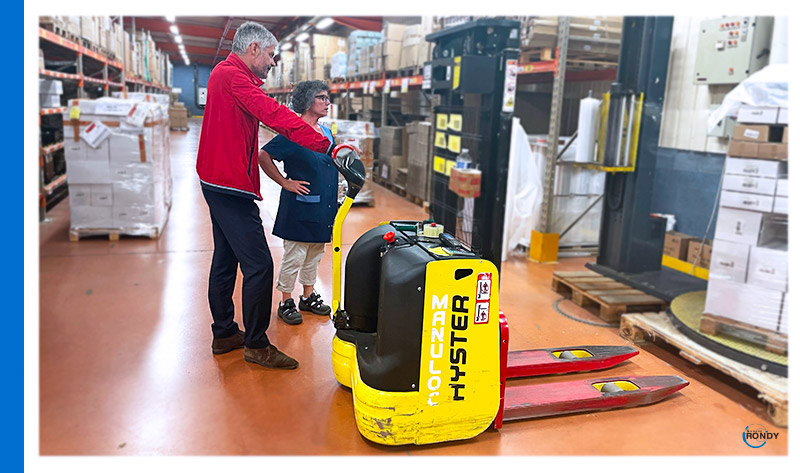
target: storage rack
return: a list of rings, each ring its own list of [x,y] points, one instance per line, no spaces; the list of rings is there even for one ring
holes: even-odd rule
[[[118,90],[142,92],[169,92],[168,88],[126,74],[121,59],[113,58],[85,46],[39,26],[39,46],[43,53],[46,67],[39,69],[39,78],[60,79],[65,87],[61,102],[64,106],[70,98],[96,98],[102,96],[110,96],[112,90]],[[39,220],[44,220],[47,211],[68,195],[66,171],[62,170],[64,145],[63,140],[52,143],[43,143],[40,129],[39,141],[40,193]],[[39,122],[41,127],[43,121],[58,128],[58,122],[63,129],[63,115],[67,110],[66,106],[61,107],[41,108]],[[53,163],[53,175],[47,175],[46,169],[49,162]],[[55,65],[48,67],[48,61]]]

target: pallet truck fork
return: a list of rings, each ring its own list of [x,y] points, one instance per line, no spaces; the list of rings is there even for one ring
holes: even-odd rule
[[[334,164],[348,182],[348,193],[336,216],[333,232],[333,282],[332,315],[336,332],[332,344],[332,365],[337,381],[352,390],[357,428],[366,439],[385,445],[426,444],[472,438],[490,427],[499,429],[505,421],[640,406],[659,402],[689,384],[679,376],[626,376],[530,385],[506,386],[509,379],[610,369],[639,353],[630,346],[576,346],[508,352],[509,332],[505,316],[499,309],[498,268],[435,227],[435,223],[400,221],[386,222],[364,233],[353,245],[346,259],[344,301],[341,305],[341,230],[345,218],[364,181],[364,166],[351,149],[334,155]]]

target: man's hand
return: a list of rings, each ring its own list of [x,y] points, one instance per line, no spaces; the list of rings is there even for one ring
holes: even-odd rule
[[[286,179],[282,185],[284,189],[290,192],[298,194],[303,195],[309,194],[309,190],[306,186],[311,184],[309,182],[296,180]]]

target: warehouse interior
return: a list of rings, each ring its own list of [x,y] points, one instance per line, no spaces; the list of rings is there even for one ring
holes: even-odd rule
[[[789,205],[788,146],[789,17],[722,13],[702,16],[397,16],[77,16],[39,15],[35,41],[38,46],[38,283],[37,346],[35,420],[36,462],[67,457],[297,457],[314,462],[322,457],[385,456],[419,459],[431,456],[552,457],[719,457],[733,467],[757,467],[766,456],[780,466],[789,458]],[[209,272],[219,239],[198,169],[202,136],[220,125],[207,110],[222,103],[215,84],[242,26],[254,21],[276,38],[274,64],[260,84],[260,102],[296,107],[298,84],[319,80],[325,113],[317,122],[335,135],[336,150],[318,158],[338,170],[336,202],[313,290],[333,309],[326,315],[300,310],[303,322],[293,325],[280,315],[282,292],[276,286],[286,251],[278,227],[290,192],[253,162],[262,199],[255,202],[274,269],[268,333],[270,343],[299,362],[297,369],[277,370],[246,362],[241,349],[212,354]],[[243,261],[233,286],[234,321],[245,328]],[[281,138],[281,123],[268,124],[255,116],[258,149]],[[457,292],[469,287],[464,329],[457,325]],[[273,159],[280,174],[294,180],[291,159]],[[441,334],[435,314],[453,298]],[[298,279],[292,293],[299,304],[304,287]]]

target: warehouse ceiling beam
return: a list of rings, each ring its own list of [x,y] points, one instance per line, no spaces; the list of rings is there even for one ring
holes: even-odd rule
[[[228,17],[225,25],[224,30],[220,38],[214,58],[212,62],[216,63],[219,56],[220,51],[222,47],[223,41],[230,30],[232,18]]]
[[[219,28],[178,22],[175,23],[181,34],[184,35],[212,38],[217,39],[222,35],[223,29]],[[163,20],[142,17],[136,18],[136,28],[140,30],[142,29],[154,32],[170,33],[169,27],[173,24]]]
[[[382,31],[383,25],[383,17],[377,16],[375,17],[332,17],[335,23],[342,25],[355,30],[360,30],[373,31],[377,32]]]

